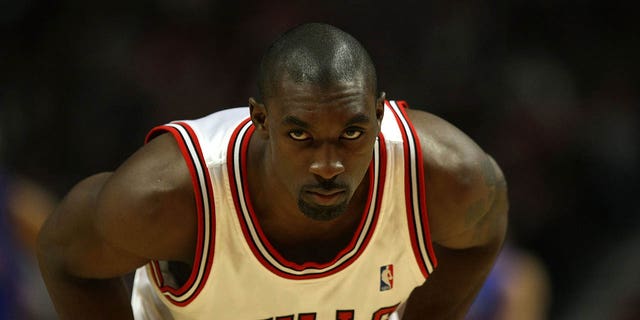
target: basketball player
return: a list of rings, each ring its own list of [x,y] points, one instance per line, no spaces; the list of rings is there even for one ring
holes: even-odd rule
[[[114,172],[100,173],[76,184],[44,226],[38,243],[41,269],[58,312],[63,319],[105,318],[110,319],[363,319],[461,319],[482,284],[503,242],[506,225],[507,201],[505,180],[497,164],[464,134],[437,116],[410,109],[405,102],[387,100],[384,93],[378,92],[375,69],[365,49],[349,34],[324,24],[304,24],[285,33],[265,52],[260,68],[258,97],[249,99],[249,107],[226,110],[195,120],[174,122],[151,130],[146,144]],[[131,304],[121,277],[137,268]]]

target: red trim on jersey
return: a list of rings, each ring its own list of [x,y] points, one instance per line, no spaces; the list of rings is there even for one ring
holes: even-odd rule
[[[202,290],[208,278],[212,266],[215,240],[215,211],[213,191],[209,174],[197,136],[189,125],[183,122],[175,122],[174,125],[178,125],[186,130],[191,143],[195,149],[198,159],[193,159],[186,142],[184,138],[178,129],[170,125],[159,126],[152,129],[146,137],[146,143],[162,132],[170,132],[176,140],[190,172],[197,209],[197,238],[195,255],[191,273],[185,284],[178,288],[175,288],[165,284],[162,275],[158,261],[151,261],[150,266],[155,276],[154,279],[158,288],[169,301],[174,304],[180,306],[186,306],[196,298]],[[205,240],[205,211],[204,206],[209,206],[209,217],[210,221],[209,234],[209,238]],[[199,282],[196,283],[197,277],[202,267],[202,259],[205,243],[206,241],[208,245],[207,258],[205,262],[202,276]],[[196,290],[189,297],[181,301],[177,301],[166,293],[179,297],[188,292],[195,284]],[[197,162],[200,167],[205,185],[201,185],[195,162]],[[205,204],[202,196],[205,191],[208,196],[208,203]]]
[[[227,151],[227,166],[229,183],[233,198],[236,214],[244,236],[249,245],[250,248],[256,257],[260,256],[260,252],[252,242],[252,238],[249,232],[245,226],[243,213],[238,192],[238,186],[236,182],[235,169],[235,147],[241,131],[250,120],[251,119],[244,119],[236,128],[232,134],[229,143]]]
[[[397,121],[402,137],[404,150],[405,186],[405,202],[408,225],[409,225],[409,231],[413,252],[422,273],[425,278],[428,277],[428,271],[426,267],[426,263],[423,259],[419,248],[417,236],[415,229],[415,225],[413,207],[412,191],[410,165],[411,160],[410,157],[409,147],[407,146],[408,140],[407,134],[401,121],[398,115],[389,104],[391,102],[385,101]]]
[[[422,273],[425,278],[429,277],[429,272],[427,268],[428,263],[420,252],[420,245],[416,232],[416,228],[420,228],[424,236],[424,240],[427,250],[428,258],[434,269],[437,267],[437,261],[433,250],[431,241],[426,202],[426,190],[425,186],[423,156],[421,149],[419,138],[414,127],[406,113],[405,109],[408,109],[408,104],[404,101],[396,101],[400,113],[399,115],[391,105],[389,101],[385,101],[389,109],[391,109],[397,122],[403,138],[405,169],[405,199],[407,211],[407,217],[412,247],[415,256]],[[416,209],[413,205],[413,198],[411,164],[415,160],[411,158],[408,134],[411,134],[414,141],[415,157],[417,176],[418,211],[422,225],[416,226],[414,214]],[[400,118],[404,119],[409,127],[410,132],[407,132]]]
[[[379,309],[373,314],[372,319],[375,320],[381,320],[383,316],[392,314],[397,308],[400,304],[401,303],[396,304],[396,305]]]
[[[279,276],[290,279],[310,279],[324,277],[343,270],[360,256],[369,242],[377,224],[384,186],[386,171],[386,147],[381,133],[378,138],[378,180],[376,185],[374,159],[369,165],[369,179],[370,184],[367,204],[356,232],[347,247],[340,251],[333,260],[326,263],[307,262],[300,264],[287,260],[273,247],[264,233],[260,225],[253,209],[248,188],[246,169],[247,165],[246,155],[251,135],[255,132],[255,127],[250,126],[238,142],[240,133],[249,120],[241,122],[232,135],[228,149],[228,169],[231,188],[234,195],[234,202],[243,233],[253,253],[266,268]],[[309,269],[322,269],[334,267],[324,272],[304,274],[292,274],[269,262],[257,245],[249,230],[249,222],[254,227],[258,236],[257,240],[265,247],[266,253],[273,257],[277,264],[298,271]],[[246,221],[242,207],[235,174],[237,169],[239,169],[246,207],[251,221]],[[377,193],[374,210],[371,214],[370,224],[367,230],[363,230],[369,217],[374,189]],[[240,142],[240,168],[235,167],[236,147]],[[355,249],[355,254],[338,265],[338,261]],[[355,248],[363,232],[367,232],[359,248]]]
[[[423,224],[422,225],[423,232],[428,250],[429,258],[434,268],[437,268],[437,259],[434,253],[433,246],[430,234],[428,211],[426,203],[426,190],[424,166],[423,152],[422,154],[420,139],[414,126],[407,114],[405,110],[409,108],[408,102],[400,100],[396,103],[401,107],[400,110],[411,130],[416,146],[418,177],[419,188],[422,192],[419,193],[420,197],[419,199],[420,203],[420,212],[422,215]]]

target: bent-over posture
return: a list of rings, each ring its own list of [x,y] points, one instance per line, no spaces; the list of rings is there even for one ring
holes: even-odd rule
[[[365,49],[352,36],[325,24],[304,24],[285,33],[265,52],[259,72],[257,97],[249,99],[249,107],[229,109],[195,120],[173,122],[151,130],[146,143],[114,172],[96,174],[76,184],[46,223],[38,238],[41,269],[57,311],[65,319],[313,319],[461,319],[477,294],[503,243],[508,208],[505,179],[495,161],[458,129],[432,114],[408,108],[407,102],[388,100],[378,89],[375,69]],[[121,277],[137,268],[131,300]]]

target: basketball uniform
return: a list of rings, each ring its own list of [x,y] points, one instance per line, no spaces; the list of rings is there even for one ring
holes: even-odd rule
[[[402,101],[386,101],[382,129],[376,141],[367,179],[370,183],[367,205],[352,240],[333,260],[326,263],[309,262],[300,264],[289,261],[273,248],[264,234],[253,210],[246,179],[248,142],[255,129],[250,120],[248,108],[236,108],[218,112],[197,120],[177,121],[155,128],[149,134],[147,141],[164,132],[170,132],[177,140],[191,173],[196,198],[198,219],[198,239],[193,267],[187,280],[178,284],[165,261],[154,261],[136,271],[133,290],[132,305],[136,319],[286,319],[294,320],[329,319],[389,319],[415,287],[422,285],[437,265],[430,239],[426,208],[422,155],[417,137],[404,109],[408,106]]]

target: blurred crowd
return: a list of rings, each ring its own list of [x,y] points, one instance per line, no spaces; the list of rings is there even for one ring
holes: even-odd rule
[[[140,146],[148,129],[171,120],[199,117],[222,108],[245,105],[249,96],[255,95],[256,70],[262,53],[278,34],[299,23],[315,21],[333,24],[354,35],[368,48],[378,69],[380,87],[390,98],[407,100],[411,106],[437,114],[462,129],[499,162],[505,172],[510,190],[510,227],[507,247],[470,317],[476,319],[527,319],[525,313],[541,319],[639,319],[640,311],[640,211],[633,199],[640,189],[640,58],[639,27],[630,4],[614,1],[336,1],[216,1],[194,0],[88,1],[69,0],[5,0],[0,5],[0,248],[0,319],[55,319],[35,265],[32,245],[38,226],[68,189],[84,176],[113,169]],[[531,310],[504,316],[510,302],[518,300]]]

